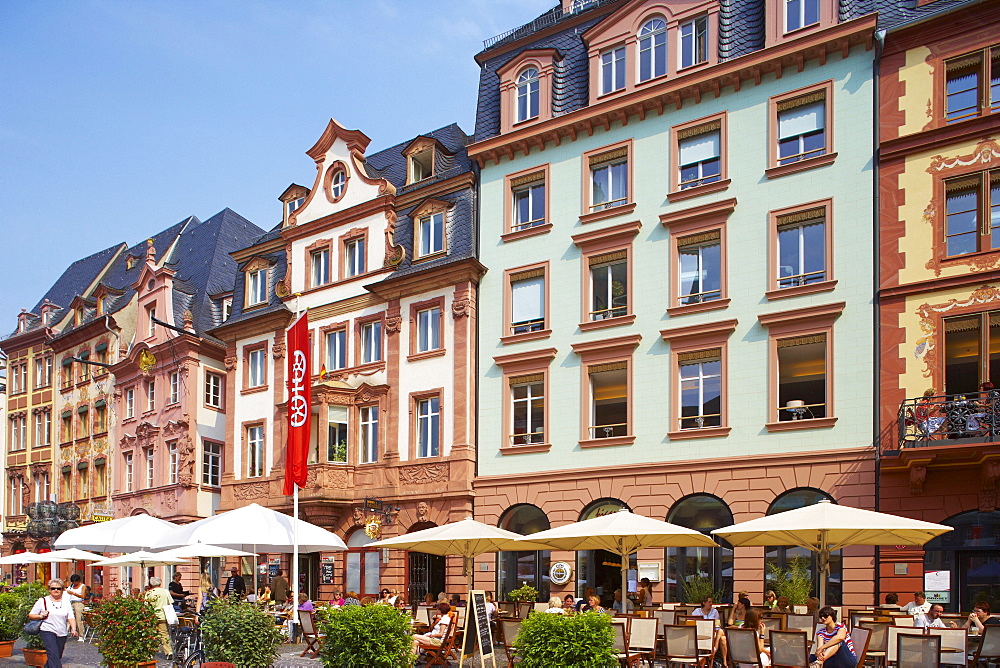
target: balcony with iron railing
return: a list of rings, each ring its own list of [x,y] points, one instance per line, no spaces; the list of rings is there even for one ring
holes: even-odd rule
[[[897,452],[914,448],[985,444],[1000,443],[1000,391],[992,390],[985,392],[926,396],[903,400],[898,410],[896,423],[897,435],[896,441]],[[892,454],[890,449],[885,454]]]
[[[574,0],[567,9],[563,9],[562,5],[557,6],[528,23],[485,40],[483,48],[487,50],[503,42],[513,41],[531,35],[557,23],[565,17],[575,15],[587,10],[613,3],[619,0]]]

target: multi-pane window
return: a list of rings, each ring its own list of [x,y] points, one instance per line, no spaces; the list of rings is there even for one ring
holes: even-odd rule
[[[1000,311],[986,311],[943,319],[944,343],[944,394],[967,394],[978,393],[981,383],[1000,378]]]
[[[107,408],[103,400],[99,400],[95,405],[94,432],[96,434],[107,432]]]
[[[45,357],[37,357],[34,361],[34,385],[36,389],[51,386],[52,364],[52,359],[49,355]]]
[[[180,373],[176,371],[169,373],[169,390],[168,403],[173,404],[179,402],[180,394]]]
[[[421,310],[417,312],[417,331],[416,348],[418,353],[441,349],[441,309],[437,307]]]
[[[303,205],[305,201],[305,197],[298,197],[300,198],[293,199],[286,202],[286,215],[290,215]]]
[[[787,421],[827,417],[827,338],[825,333],[814,334],[776,340],[778,373],[777,412],[779,421]]]
[[[423,256],[441,252],[444,250],[444,226],[445,216],[443,212],[439,212],[427,216],[421,217],[418,222],[419,252],[418,256]]]
[[[590,158],[591,182],[591,211],[598,211],[626,204],[628,200],[628,157],[626,148],[622,148]]]
[[[72,427],[72,412],[68,410],[62,414],[61,421],[61,437],[60,439],[62,443],[66,443],[74,439]]]
[[[721,426],[721,401],[722,397],[721,354],[720,348],[702,351],[678,353],[680,396],[680,429],[696,429]]]
[[[95,461],[93,482],[93,493],[95,497],[104,497],[106,494],[106,466],[103,459],[99,459]]]
[[[349,410],[347,406],[331,405],[328,408],[328,428],[327,461],[335,463],[348,463],[348,420]]]
[[[27,362],[10,364],[10,394],[19,394],[27,391]],[[72,376],[70,376],[70,382],[72,382]]]
[[[945,230],[946,256],[954,256],[1000,248],[1000,170],[994,170],[946,181]]]
[[[365,242],[365,238],[357,238],[344,243],[344,249],[345,261],[344,270],[345,276],[350,277],[360,275],[366,271]]]
[[[232,315],[233,301],[232,297],[228,297],[222,300],[222,320],[224,321],[229,319]]]
[[[42,446],[49,445],[51,441],[51,413],[47,411],[35,413],[35,446]]]
[[[84,468],[77,471],[78,485],[78,498],[85,499],[90,498],[89,479],[89,468]]]
[[[11,429],[10,447],[11,451],[25,449],[27,446],[27,424],[25,416],[15,416],[10,419]]]
[[[266,361],[264,348],[258,348],[250,351],[247,356],[247,386],[251,388],[263,386],[265,383],[265,365]]]
[[[511,445],[543,444],[546,437],[544,419],[545,398],[544,393],[544,379],[543,374],[532,374],[528,376],[516,377],[510,379],[512,430],[509,436]]]
[[[972,118],[985,113],[1000,111],[1000,47],[992,47],[948,61],[946,65],[946,121],[950,123]]]
[[[360,407],[359,412],[359,457],[360,463],[369,463],[376,462],[378,458],[378,426],[379,422],[378,405]]]
[[[125,419],[133,418],[135,415],[135,387],[126,388],[124,395],[125,411]]]
[[[680,54],[681,68],[684,68],[707,62],[709,49],[708,30],[708,16],[702,16],[690,21],[685,22],[680,25]]]
[[[780,289],[811,284],[827,280],[826,253],[826,230],[825,209],[821,208],[782,216],[777,219],[778,271],[777,284]]]
[[[410,164],[410,184],[432,176],[434,172],[434,154],[435,152],[433,148],[428,148],[411,155],[409,160]]]
[[[78,381],[82,383],[89,380],[90,370],[90,366],[87,362],[90,356],[89,351],[84,351],[79,355],[79,359],[84,360],[80,363],[80,367]]]
[[[312,287],[324,285],[330,282],[330,254],[328,249],[324,249],[312,252],[310,257],[312,270]]]
[[[375,321],[366,323],[360,326],[360,344],[361,364],[371,363],[381,361],[382,357],[382,335],[381,337],[382,326],[381,321]]]
[[[544,172],[537,172],[512,180],[511,186],[513,201],[513,219],[511,223],[511,231],[516,231],[541,225],[545,223],[545,189]]]
[[[156,331],[156,325],[155,321],[156,317],[156,307],[155,304],[146,308],[147,318],[147,336],[151,337],[155,335]]]
[[[534,68],[528,68],[520,73],[517,79],[516,88],[517,105],[516,122],[522,122],[539,116],[539,99],[540,95],[539,86],[539,71]]]
[[[334,370],[346,368],[347,364],[347,337],[345,329],[337,329],[326,334],[326,366],[328,370]]]
[[[72,480],[71,473],[68,471],[62,472],[60,490],[60,498],[68,500],[72,498]]]
[[[627,254],[625,250],[590,257],[591,291],[591,299],[590,320],[595,321],[627,315],[628,309],[628,277]]]
[[[247,426],[247,477],[261,477],[264,473],[264,429],[263,425]]]
[[[155,471],[154,462],[154,447],[147,447],[143,449],[145,470],[145,488],[152,488],[154,485],[154,475]]]
[[[639,54],[639,81],[643,82],[667,73],[667,27],[664,19],[657,17],[645,22],[641,27],[638,34]]]
[[[246,279],[247,297],[247,301],[248,305],[255,305],[267,302],[267,268],[249,272]]]
[[[78,409],[77,432],[77,438],[86,438],[89,434],[89,406],[83,406]]]
[[[596,439],[627,435],[629,431],[628,418],[628,371],[626,362],[615,362],[606,364],[594,365],[588,368],[591,408],[590,413],[589,438]]]
[[[168,457],[168,484],[177,484],[179,471],[179,453],[177,441],[171,441],[167,443]]]
[[[346,190],[347,177],[346,172],[342,169],[337,169],[332,175],[330,183],[330,194],[334,200],[338,200],[342,197]]]
[[[799,97],[777,103],[778,154],[777,159],[778,165],[790,164],[804,159],[821,156],[827,153],[826,110],[826,92],[821,90]]]
[[[8,498],[8,509],[10,515],[19,515],[23,514],[23,504],[24,482],[23,478],[19,477],[14,477],[10,479],[10,492]]]
[[[222,393],[223,377],[219,374],[208,372],[205,378],[205,390],[204,403],[209,407],[222,409]]]
[[[63,372],[62,383],[62,387],[67,388],[72,386],[74,381],[74,364],[72,358],[65,358],[62,364]],[[16,381],[16,374],[12,379],[12,388],[15,387],[13,381]],[[11,393],[17,393],[14,388]]]
[[[626,49],[624,45],[601,53],[600,57],[601,61],[601,93],[605,94],[624,89],[625,85],[626,65]]]
[[[156,386],[155,379],[149,379],[146,383],[146,411],[153,411],[155,407]]]
[[[790,32],[805,27],[819,23],[820,0],[785,0],[785,32]]]
[[[221,482],[222,458],[222,444],[217,442],[203,441],[203,465],[202,478],[203,484],[214,486],[219,486]]]
[[[685,189],[719,181],[721,177],[721,121],[714,121],[707,124],[683,130],[678,133],[678,150],[679,188]]]
[[[510,322],[511,334],[520,334],[545,329],[545,272],[543,268],[539,268],[511,275],[510,279],[511,299],[511,317]]]
[[[440,397],[431,397],[417,401],[418,457],[431,457],[440,455]]]
[[[132,492],[134,489],[134,464],[133,455],[130,451],[123,454],[124,492]]]
[[[721,230],[710,231],[679,238],[677,242],[679,261],[679,304],[693,304],[720,299],[722,295],[721,288],[722,271],[721,238]]]

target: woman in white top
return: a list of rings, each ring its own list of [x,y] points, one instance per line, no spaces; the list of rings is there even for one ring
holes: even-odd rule
[[[546,613],[559,614],[564,614],[565,612],[563,608],[562,601],[559,596],[552,596],[548,603],[549,607],[545,611]]]
[[[695,609],[691,612],[691,616],[695,616],[710,620],[719,620],[720,618],[718,610],[713,607],[713,600],[711,596],[706,596],[701,599],[701,607]]]
[[[47,653],[47,659],[46,668],[62,668],[62,656],[68,632],[77,637],[77,631],[73,611],[69,600],[63,596],[65,585],[61,579],[52,579],[48,581],[49,595],[38,599],[29,613],[28,618],[34,620],[42,619],[40,636]]]

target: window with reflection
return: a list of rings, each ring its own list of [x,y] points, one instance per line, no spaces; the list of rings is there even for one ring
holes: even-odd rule
[[[369,549],[365,546],[375,541],[366,535],[363,529],[359,528],[350,535],[346,542],[349,551],[345,554],[345,592],[353,591],[361,595],[377,595],[380,587],[379,583],[381,551],[377,549]]]
[[[933,539],[924,546],[924,571],[947,571],[951,573],[950,600],[943,603],[947,613],[971,610],[980,601],[987,601],[994,612],[1000,608],[1000,576],[1000,549],[997,539],[1000,534],[1000,509],[989,512],[969,511],[957,514],[940,523],[955,529]]]
[[[778,546],[765,547],[765,565],[764,590],[773,589],[772,573],[774,568],[787,569],[797,558],[804,559],[812,580],[811,596],[818,597],[819,593],[818,554],[802,547]],[[834,502],[831,496],[817,489],[801,488],[788,491],[776,498],[769,508],[766,514],[771,515],[815,504],[822,500]],[[831,552],[829,565],[830,571],[826,590],[826,605],[842,605],[843,558],[841,549]]]
[[[1000,311],[987,311],[943,320],[944,340],[944,373],[945,383],[944,392],[948,394],[964,394],[978,392],[981,382],[1000,378]]]
[[[550,594],[549,578],[550,554],[548,550],[536,551],[498,552],[497,557],[497,590],[498,600],[505,600],[507,593],[526,584],[535,588],[539,593],[539,601],[547,601]],[[536,506],[529,504],[521,504],[512,507],[505,511],[497,525],[502,529],[524,535],[530,535],[550,528],[549,520],[544,512]]]
[[[665,548],[666,572],[666,588],[665,601],[695,602],[685,597],[684,586],[699,578],[706,578],[712,581],[714,590],[729,595],[733,592],[733,548],[726,540],[716,537],[711,537],[721,546],[717,548],[697,547]],[[696,530],[709,536],[711,531],[734,523],[732,513],[725,502],[713,495],[697,494],[680,499],[671,509],[666,519],[670,523]]]

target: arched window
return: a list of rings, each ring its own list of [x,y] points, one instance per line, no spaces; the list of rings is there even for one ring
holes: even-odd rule
[[[346,186],[346,174],[343,169],[338,169],[332,176],[330,188],[331,194],[334,199],[340,199],[344,193]]]
[[[577,551],[577,568],[576,573],[577,595],[582,597],[588,588],[594,588],[605,607],[610,607],[614,601],[613,596],[614,590],[622,586],[621,579],[621,556],[604,550]],[[624,509],[629,510],[628,505],[618,499],[610,498],[602,498],[589,503],[580,514],[579,521],[600,517]],[[637,556],[634,552],[629,559],[630,580],[637,574]],[[629,591],[634,591],[634,583]]]
[[[348,550],[345,556],[345,593],[352,590],[362,596],[366,594],[376,595],[379,591],[380,551],[368,549],[364,546],[375,541],[367,536],[363,528],[358,528],[348,536],[346,543]]]
[[[695,585],[699,580],[711,582],[713,591],[728,597],[733,592],[733,550],[730,544],[722,538],[710,536],[722,547],[717,548],[697,547],[667,548],[665,552],[666,570],[666,585],[665,600],[692,603],[700,603],[694,596],[685,596],[685,585]],[[733,515],[726,503],[717,497],[706,494],[695,494],[684,498],[674,504],[666,518],[667,522],[699,531],[708,536],[712,530],[733,524]]]
[[[795,559],[804,559],[812,580],[812,589],[811,596],[819,597],[819,578],[817,554],[802,547],[770,546],[765,549],[765,565],[764,586],[765,590],[773,588],[772,575],[775,569],[786,569],[793,565]],[[835,503],[830,495],[820,490],[809,488],[799,488],[785,492],[773,501],[766,514],[771,515],[811,505],[825,499]],[[842,600],[842,549],[831,552],[829,566],[830,570],[826,593],[827,600],[822,603],[830,605],[840,605]]]
[[[550,559],[550,551],[534,551],[499,552],[497,556],[497,594],[503,601],[507,593],[525,584],[530,585],[539,591],[539,601],[547,601],[549,597],[549,583],[548,574]],[[501,517],[498,526],[503,529],[524,535],[530,535],[550,528],[550,523],[545,513],[539,507],[529,504],[520,504],[510,507]]]
[[[641,27],[638,33],[639,51],[639,81],[643,82],[667,73],[667,46],[666,23],[664,19],[659,17],[655,17],[646,21]]]
[[[520,73],[516,81],[517,91],[517,97],[516,116],[517,122],[522,122],[539,116],[539,73],[537,69],[529,67]]]
[[[949,571],[950,591],[931,591],[925,592],[929,601],[942,603],[946,611],[963,611],[972,609],[975,604],[981,601],[987,601],[995,612],[1000,607],[1000,552],[1000,509],[990,512],[968,511],[956,515],[940,523],[955,528],[953,531],[934,538],[924,546],[924,571]],[[940,582],[944,578],[935,578]]]

